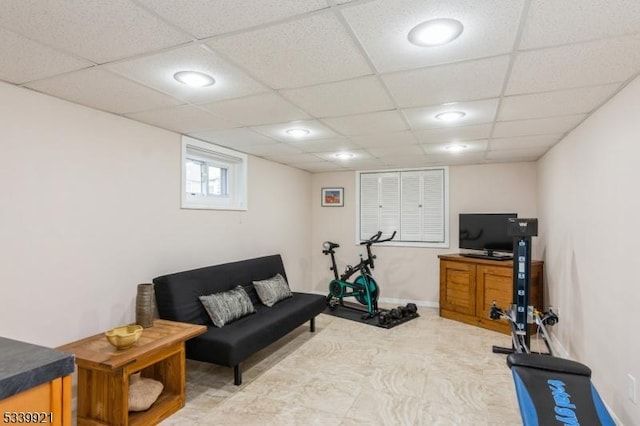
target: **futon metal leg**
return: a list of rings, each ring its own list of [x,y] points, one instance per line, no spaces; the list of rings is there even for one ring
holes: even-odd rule
[[[315,317],[313,317],[310,321],[310,332],[315,332]]]
[[[234,367],[234,385],[236,385],[238,386],[242,384],[242,375],[240,367],[240,364],[239,364],[235,366]]]

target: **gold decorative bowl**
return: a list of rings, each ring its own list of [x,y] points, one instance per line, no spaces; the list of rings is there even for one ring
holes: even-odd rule
[[[108,341],[119,350],[128,348],[134,345],[142,334],[143,327],[139,325],[128,325],[119,327],[106,331],[105,335]]]

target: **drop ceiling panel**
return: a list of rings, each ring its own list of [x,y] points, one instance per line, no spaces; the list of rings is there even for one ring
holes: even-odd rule
[[[397,156],[393,155],[389,156],[385,156],[383,160],[384,160],[386,167],[399,168],[414,168],[425,167],[436,164],[438,163],[427,156],[424,153],[420,155],[402,156]]]
[[[375,170],[382,169],[387,167],[385,163],[378,159],[373,158],[371,159],[353,159],[343,160],[335,159],[330,162],[335,165],[339,168],[343,170]]]
[[[262,145],[248,146],[243,146],[241,151],[249,154],[256,155],[262,157],[269,155],[274,156],[288,155],[303,154],[302,150],[290,145],[283,143],[276,142],[276,143],[268,145],[260,144]]]
[[[295,167],[314,173],[333,172],[337,171],[348,170],[344,168],[340,165],[326,161],[315,163],[305,163],[293,164],[290,166]]]
[[[322,139],[331,138],[337,136],[334,132],[316,120],[309,120],[305,121],[298,121],[286,123],[272,124],[268,125],[251,127],[252,130],[266,136],[282,142],[292,142],[317,139]],[[308,130],[310,133],[302,137],[298,137],[287,134],[286,131],[294,128],[302,128]]]
[[[402,116],[397,110],[391,111],[376,112],[364,114],[346,116],[342,117],[322,119],[322,121],[337,132],[346,136],[364,135],[369,134],[398,132],[403,130],[407,130],[407,125]]]
[[[180,133],[186,134],[200,132],[207,130],[228,129],[238,127],[238,124],[227,121],[208,112],[191,105],[184,105],[179,107],[129,114],[126,115],[130,118]]]
[[[90,68],[84,70],[73,72],[42,80],[37,80],[26,84],[25,86],[38,91],[83,105],[102,110],[120,114],[166,107],[181,104],[177,100],[119,76],[98,68]]]
[[[61,52],[7,30],[0,29],[0,51],[5,59],[0,62],[0,79],[16,84],[26,83],[30,81],[47,77],[92,66],[92,63]]]
[[[462,165],[469,164],[482,164],[487,162],[486,157],[487,153],[483,152],[469,152],[465,153],[454,153],[434,154],[430,154],[426,157],[431,161],[437,164]]]
[[[443,155],[439,155],[431,158],[438,158],[440,164],[457,165],[479,164],[483,164],[487,163],[486,158],[486,153],[482,152],[476,153],[466,153],[462,155],[457,154]]]
[[[351,170],[367,170],[382,169],[386,167],[385,162],[379,159],[371,158],[372,159],[364,158],[352,158],[354,159],[342,160],[337,160],[333,161],[333,163],[346,169]]]
[[[344,159],[340,159],[337,157],[337,153],[318,153],[316,154],[318,157],[328,161],[334,161],[339,164],[354,163],[359,161],[361,162],[364,160],[370,161],[371,160],[375,160],[375,158],[365,150],[352,150],[348,151],[354,156],[352,158]]]
[[[619,82],[623,82],[633,76],[640,67],[640,34],[631,36],[570,45],[540,50],[519,53],[516,58],[506,93],[508,95],[514,94],[538,92]]]
[[[560,134],[553,135],[545,135],[525,136],[502,138],[493,138],[490,143],[490,148],[492,151],[501,150],[528,149],[547,148],[557,143],[562,135]]]
[[[449,127],[429,129],[422,130],[414,132],[420,144],[429,143],[437,143],[458,141],[467,140],[487,139],[490,135],[492,125],[488,123],[478,125]]]
[[[418,108],[406,109],[402,110],[412,129],[416,130],[434,128],[452,128],[458,126],[464,126],[492,122],[495,116],[498,104],[498,98],[485,100],[468,102],[461,102],[452,104],[431,106]],[[464,117],[454,122],[446,122],[435,118],[436,115],[447,111],[460,111],[466,114]]]
[[[586,118],[586,114],[578,114],[574,115],[562,116],[538,119],[497,122],[493,132],[493,137],[507,137],[533,135],[560,133],[564,133],[571,130]]]
[[[327,8],[326,0],[217,0],[213,2],[209,0],[191,0],[187,1],[163,0],[138,0],[144,5],[167,20],[179,26],[200,39],[216,35],[248,28],[320,9]]]
[[[503,99],[498,117],[499,121],[527,119],[549,117],[557,115],[565,115],[586,113],[599,106],[619,89],[619,84],[606,85],[533,94],[510,96]]]
[[[320,13],[297,20],[225,37],[216,38],[209,42],[209,45],[243,67],[254,76],[276,89],[298,87],[341,80],[371,74],[371,69],[345,29],[332,13]]]
[[[272,92],[256,95],[200,105],[201,108],[210,111],[223,118],[245,125],[250,126],[283,122],[306,119],[310,118],[308,114],[291,104],[275,93]]]
[[[207,141],[232,148],[251,145],[272,144],[277,141],[257,133],[245,128],[232,128],[234,129],[218,130],[212,130],[188,133],[195,138]]]
[[[250,77],[245,73],[204,46],[196,45],[191,45],[184,47],[162,52],[158,54],[115,63],[108,66],[109,70],[176,97],[192,103],[202,103],[238,97],[264,92],[269,89]],[[214,85],[203,87],[190,87],[178,82],[173,76],[177,71],[200,71],[213,77],[215,81]]]
[[[418,143],[413,133],[409,131],[402,131],[404,132],[399,132],[379,134],[374,134],[359,136],[354,136],[350,137],[351,141],[359,146],[367,148],[374,147],[405,145],[414,145]]]
[[[280,93],[312,115],[319,118],[353,114],[391,109],[395,106],[382,85],[374,75],[343,81],[293,89],[282,89]]]
[[[504,150],[490,151],[486,153],[486,159],[490,161],[519,162],[517,161],[535,161],[549,149],[545,147],[540,147],[538,148],[531,148],[516,150]]]
[[[617,0],[613,1],[593,0],[575,0],[571,1],[545,0],[537,0],[531,2],[528,13],[527,22],[521,39],[521,48],[533,48],[585,41],[640,32],[640,2],[636,0]]]
[[[473,1],[467,0],[407,0],[389,1],[379,0],[343,8],[342,12],[379,72],[389,72],[502,54],[509,52],[513,47],[523,4],[522,0]],[[457,39],[447,45],[434,47],[418,47],[408,42],[407,34],[415,26],[425,21],[443,17],[458,19],[464,26],[464,31]]]
[[[308,163],[315,163],[322,162],[326,161],[312,154],[303,153],[301,154],[277,155],[266,155],[265,158],[279,163],[286,164],[296,164],[298,165]]]
[[[0,26],[10,29],[29,38],[77,55],[98,63],[102,63],[131,56],[145,52],[177,45],[190,41],[189,36],[163,21],[156,16],[129,0],[113,0],[53,1],[27,0],[13,1],[5,0],[0,3]]]
[[[289,142],[290,144],[299,148],[306,152],[311,153],[341,152],[355,149],[359,149],[359,147],[346,138],[330,138],[328,139],[312,140]]]
[[[411,107],[438,104],[455,101],[471,100],[498,97],[501,93],[509,63],[509,56],[497,57],[429,68],[382,75],[382,79],[388,87],[389,91],[399,107]]]
[[[419,145],[395,145],[393,146],[368,148],[366,151],[373,156],[379,158],[385,158],[391,156],[419,156],[424,155],[424,151],[420,147]]]
[[[452,145],[451,143],[425,144],[421,146],[425,153],[429,155],[447,155],[453,157],[457,156],[459,157],[463,157],[469,153],[477,153],[487,151],[488,142],[485,138],[484,140],[468,141],[463,141],[464,149],[461,151],[451,151],[446,148]]]

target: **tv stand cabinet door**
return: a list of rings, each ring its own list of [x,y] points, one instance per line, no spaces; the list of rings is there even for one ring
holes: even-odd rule
[[[513,302],[513,274],[511,262],[507,265],[502,265],[498,266],[488,265],[477,265],[477,284],[478,288],[477,303],[477,315],[479,324],[485,328],[506,333],[510,333],[510,327],[506,321],[499,321],[491,320],[489,316],[489,311],[494,300],[497,306],[503,309],[509,308]]]
[[[461,262],[441,260],[440,265],[440,299],[439,303],[441,316],[456,319],[456,314],[461,314],[471,316],[476,316],[476,265],[466,262]]]

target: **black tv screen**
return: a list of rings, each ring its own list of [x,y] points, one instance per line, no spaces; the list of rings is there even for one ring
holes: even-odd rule
[[[513,237],[508,235],[508,219],[517,217],[517,213],[461,213],[459,216],[459,248],[463,249],[478,250],[484,250],[490,257],[494,251],[505,252],[512,252],[513,246]]]

